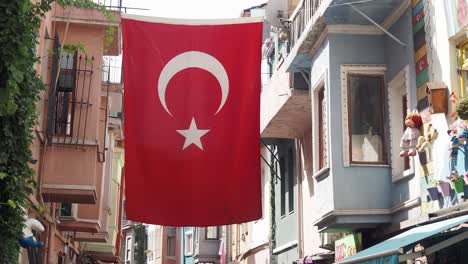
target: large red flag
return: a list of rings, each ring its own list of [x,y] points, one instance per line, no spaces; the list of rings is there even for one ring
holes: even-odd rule
[[[218,20],[180,20],[127,16],[122,21],[123,33],[125,141],[126,203],[127,217],[132,220],[168,226],[204,226],[221,225],[251,221],[261,217],[260,142],[259,124],[261,43],[262,23],[258,18],[249,18]]]

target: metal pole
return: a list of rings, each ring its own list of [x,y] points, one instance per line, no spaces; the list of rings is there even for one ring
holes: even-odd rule
[[[360,10],[351,4],[348,4],[348,6],[350,6],[352,8],[377,27],[393,39],[401,45],[405,47],[406,45],[396,37],[371,18],[364,13]]]

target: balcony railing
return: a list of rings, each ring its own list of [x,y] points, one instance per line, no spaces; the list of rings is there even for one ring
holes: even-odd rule
[[[123,4],[122,6],[123,0],[91,0],[94,2],[104,6],[109,10],[117,12],[120,12],[127,13],[127,10],[148,10],[150,9],[143,8],[139,8],[123,6]]]
[[[291,48],[293,48],[297,41],[299,39],[306,28],[307,25],[314,15],[318,9],[323,0],[302,0],[298,5],[296,9],[290,18],[291,23],[290,28],[290,38]]]

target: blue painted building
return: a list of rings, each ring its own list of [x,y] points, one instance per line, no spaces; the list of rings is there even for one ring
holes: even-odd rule
[[[194,252],[194,232],[195,228],[191,227],[183,227],[182,230],[182,236],[180,240],[180,249],[181,247],[180,254],[181,264],[193,264],[194,262],[193,256]]]
[[[468,94],[468,36],[462,32],[468,24],[468,19],[454,10],[468,10],[468,5],[462,1],[415,0],[411,1],[389,0],[365,1],[335,0],[303,0],[285,9],[281,0],[270,0],[270,16],[266,16],[274,26],[270,40],[264,43],[264,57],[268,59],[271,72],[267,83],[262,89],[261,134],[270,150],[268,161],[277,183],[273,186],[275,198],[272,204],[275,216],[272,220],[273,254],[277,256],[278,263],[289,263],[291,257],[297,257],[297,263],[329,263],[345,259],[349,253],[335,252],[336,241],[349,247],[344,236],[356,234],[352,252],[367,248],[383,240],[413,228],[417,225],[434,222],[445,231],[451,227],[441,218],[451,218],[464,213],[467,189],[462,177],[451,183],[446,177],[452,174],[465,175],[467,171],[465,152],[467,142],[457,144],[446,133],[455,120],[448,115],[456,110],[457,96],[464,97]],[[381,253],[394,261],[411,260],[420,257],[442,259],[450,252],[455,255],[456,248],[450,248],[438,232],[427,230],[427,236],[421,236],[417,243],[403,244],[392,253]],[[419,112],[424,124],[420,129],[428,148],[419,148],[416,157],[400,157],[400,140],[405,129],[404,121],[407,113]],[[296,182],[292,189],[297,200],[297,208],[289,216],[288,197],[284,200],[281,195],[290,182],[288,174],[291,167]],[[454,146],[460,149],[453,166],[449,170],[449,148]],[[454,134],[464,139],[462,131],[466,131],[466,121],[460,120]],[[428,254],[403,255],[402,252],[415,252],[426,247],[430,249]],[[359,258],[351,259],[350,264],[369,259],[365,250]],[[463,241],[462,235],[451,233],[453,241]],[[464,256],[458,254],[454,263],[463,263]],[[286,24],[280,14],[289,14]],[[290,155],[294,166],[290,166],[287,160]],[[434,255],[434,248],[445,249]],[[452,95],[451,102],[447,99],[450,91]],[[443,192],[443,185],[450,189]]]

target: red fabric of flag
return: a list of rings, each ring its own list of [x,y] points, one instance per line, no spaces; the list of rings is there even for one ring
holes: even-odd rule
[[[252,221],[261,217],[260,141],[259,128],[261,42],[262,24],[258,19],[247,18],[224,20],[176,20],[128,16],[122,20],[123,32],[125,151],[126,195],[126,210],[128,219],[141,222],[170,226],[205,226],[222,225]]]

